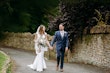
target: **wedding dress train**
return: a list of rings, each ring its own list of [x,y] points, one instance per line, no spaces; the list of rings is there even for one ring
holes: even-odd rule
[[[47,68],[46,65],[44,58],[44,52],[39,52],[41,53],[37,54],[37,56],[36,56],[34,61],[33,64],[29,65],[28,65],[31,69],[41,72],[39,71],[44,71],[42,70]]]

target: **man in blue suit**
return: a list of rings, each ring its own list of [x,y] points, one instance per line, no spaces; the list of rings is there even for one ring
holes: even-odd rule
[[[59,26],[59,31],[56,31],[53,39],[51,43],[51,46],[53,46],[56,41],[56,45],[57,59],[57,66],[56,70],[58,70],[59,68],[59,63],[61,62],[60,66],[60,71],[63,72],[64,56],[66,50],[67,52],[68,50],[68,34],[65,30],[64,32],[64,25],[61,23]],[[61,60],[62,61],[60,61],[60,60]]]

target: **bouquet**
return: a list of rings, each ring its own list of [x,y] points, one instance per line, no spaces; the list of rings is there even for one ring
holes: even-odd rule
[[[42,38],[39,38],[38,43],[39,46],[46,47],[46,39]]]
[[[37,52],[41,52],[41,48],[44,47],[44,49],[47,45],[46,44],[46,39],[41,37],[38,39],[38,43],[39,51]]]

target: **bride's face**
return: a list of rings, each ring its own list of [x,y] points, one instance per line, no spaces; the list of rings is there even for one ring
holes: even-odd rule
[[[45,27],[43,27],[43,31],[45,32]]]

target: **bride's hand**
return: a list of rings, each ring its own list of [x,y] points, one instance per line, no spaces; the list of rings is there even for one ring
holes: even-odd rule
[[[35,38],[33,41],[36,42]]]

